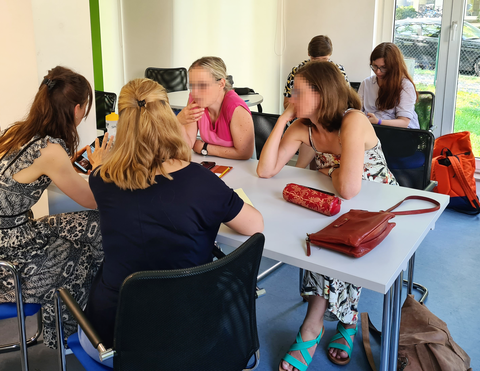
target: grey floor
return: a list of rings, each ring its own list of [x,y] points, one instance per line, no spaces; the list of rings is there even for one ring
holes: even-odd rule
[[[447,209],[436,223],[436,229],[429,233],[417,251],[416,258],[415,280],[427,286],[431,293],[426,302],[427,307],[440,318],[447,323],[454,340],[468,353],[472,360],[471,367],[476,371],[480,366],[480,353],[477,342],[480,337],[480,325],[478,321],[478,309],[480,305],[480,276],[479,272],[480,256],[479,240],[480,234],[480,217],[460,214]],[[257,301],[257,314],[261,356],[261,361],[257,371],[277,370],[279,361],[293,341],[307,309],[298,295],[298,269],[290,266],[284,266],[259,283],[268,293]],[[369,370],[361,341],[361,336],[356,336],[352,362],[342,368],[333,364],[327,359],[326,349],[329,339],[335,332],[335,323],[327,322],[325,335],[318,347],[309,370]],[[36,371],[51,371],[58,370],[56,352],[46,348],[42,343],[29,348],[30,369]],[[377,327],[381,327],[382,295],[368,290],[363,290],[360,305],[360,311],[368,311],[372,320]],[[16,352],[0,354],[0,371],[20,371],[20,361]],[[14,339],[16,327],[12,320],[0,321],[0,344]],[[70,354],[67,358],[70,371],[85,370]],[[374,354],[378,367],[379,357],[379,347],[374,342],[373,347]],[[274,262],[265,258],[260,269],[264,269]]]

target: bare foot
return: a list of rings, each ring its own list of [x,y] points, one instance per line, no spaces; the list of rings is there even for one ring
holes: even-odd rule
[[[323,323],[320,323],[320,325],[311,327],[304,324],[301,328],[300,331],[303,342],[314,340],[319,336],[319,334],[324,332]],[[286,361],[282,359],[279,366],[279,371],[297,371],[299,370]],[[295,351],[290,351],[287,353],[302,363],[309,366],[302,355],[300,349]],[[315,352],[318,343],[315,343],[314,345],[308,348],[308,352],[312,358]]]
[[[348,359],[349,357],[347,352],[343,350],[335,348],[329,348],[328,351],[331,356],[331,357],[335,358],[340,361],[344,361]],[[348,347],[350,347],[345,338],[341,337],[341,338],[334,341],[332,342],[342,344]],[[343,327],[347,330],[350,329],[354,329],[356,328],[356,324],[346,324],[342,323]],[[355,336],[356,335],[352,335],[351,337],[352,343],[353,343]],[[337,334],[339,333],[337,330]]]

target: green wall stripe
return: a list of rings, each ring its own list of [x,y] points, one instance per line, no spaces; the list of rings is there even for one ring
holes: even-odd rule
[[[95,90],[104,91],[103,82],[103,74],[102,53],[101,40],[100,23],[99,0],[89,0],[90,6],[91,31],[92,43],[93,64],[94,70],[94,86]]]

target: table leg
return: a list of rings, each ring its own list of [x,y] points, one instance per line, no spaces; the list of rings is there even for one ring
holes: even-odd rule
[[[393,290],[393,285],[389,290],[384,296],[383,314],[382,323],[381,351],[380,358],[380,371],[388,371],[389,361],[389,353],[391,337],[391,326],[392,318],[391,307],[392,309],[391,301],[391,297]]]
[[[390,365],[389,370],[396,370],[398,353],[399,341],[400,322],[401,316],[401,297],[403,281],[403,270],[396,280],[393,286],[394,290],[393,297],[392,320],[392,327],[390,348],[389,363]]]
[[[409,261],[408,270],[408,293],[409,295],[412,294],[413,290],[413,284],[414,276],[413,278],[414,272],[415,254],[413,254]]]

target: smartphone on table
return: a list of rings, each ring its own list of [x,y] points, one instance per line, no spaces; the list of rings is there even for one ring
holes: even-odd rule
[[[88,171],[92,170],[92,166],[88,158],[88,154],[86,149],[85,151],[83,151],[81,155],[77,157],[73,163],[73,165],[77,168],[83,173],[87,174],[89,172]],[[92,153],[94,152],[95,148],[95,140],[90,146]],[[99,140],[99,144],[102,145],[103,140],[103,136],[102,136],[98,138]]]
[[[211,169],[217,164],[215,162],[207,161],[202,161],[200,164],[204,167],[210,170]]]

